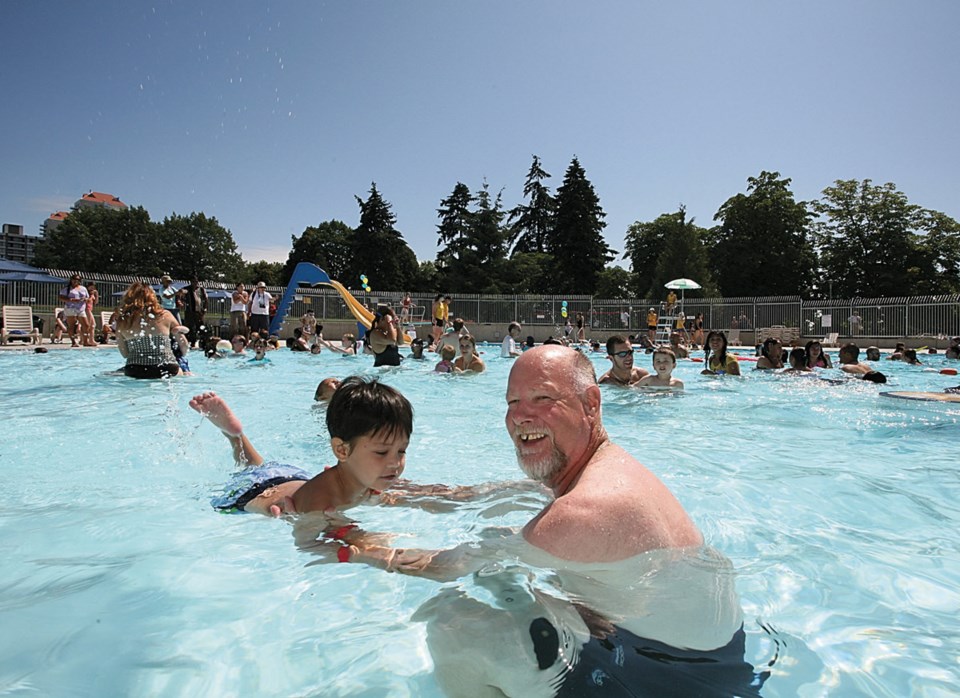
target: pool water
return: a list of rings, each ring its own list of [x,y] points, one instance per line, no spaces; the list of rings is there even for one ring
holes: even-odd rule
[[[511,362],[486,346],[487,373],[454,377],[431,373],[433,362],[407,362],[398,369],[372,369],[371,358],[274,352],[268,366],[190,356],[196,376],[167,381],[136,381],[104,374],[123,363],[116,352],[2,353],[0,453],[4,495],[0,515],[0,693],[8,695],[308,695],[439,696],[423,627],[410,616],[445,585],[355,565],[318,564],[294,547],[288,523],[257,516],[216,514],[208,503],[233,470],[228,444],[186,404],[195,393],[214,389],[228,400],[263,456],[316,471],[333,462],[313,392],[321,377],[376,374],[409,397],[417,414],[405,474],[415,481],[460,484],[516,479],[520,476],[503,424],[505,383]],[[853,380],[839,383],[750,371],[740,379],[699,376],[701,365],[683,360],[676,370],[688,389],[676,396],[603,387],[603,416],[609,434],[668,484],[702,530],[708,543],[733,561],[744,612],[748,660],[760,667],[776,657],[763,696],[954,696],[960,681],[960,555],[957,540],[960,481],[955,463],[960,426],[960,406],[878,398],[883,390],[941,390],[959,380],[936,372],[945,362],[935,355],[924,368],[880,361],[891,381],[884,387]],[[530,504],[508,511],[477,504],[443,514],[394,507],[364,507],[353,512],[368,530],[398,532],[397,546],[446,547],[478,539],[488,526],[519,526],[531,517]],[[599,353],[593,357],[599,373],[609,365]]]

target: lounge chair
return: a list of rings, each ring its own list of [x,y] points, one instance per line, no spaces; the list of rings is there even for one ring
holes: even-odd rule
[[[111,311],[101,311],[101,321],[102,329],[101,327],[102,343],[106,344],[111,339],[116,340],[116,334],[115,329],[110,323],[113,312]]]
[[[821,343],[825,347],[838,347],[838,341],[839,333],[834,332],[827,335]]]
[[[28,340],[33,344],[40,344],[42,340],[39,330],[34,326],[31,306],[3,306],[2,310],[3,326],[2,334],[0,334],[0,343],[5,344],[12,339]]]

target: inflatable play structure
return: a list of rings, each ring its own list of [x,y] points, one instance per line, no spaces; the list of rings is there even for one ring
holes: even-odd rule
[[[312,263],[300,262],[295,268],[269,328],[270,335],[277,335],[289,310],[300,285],[318,286],[323,285],[331,287],[338,292],[357,321],[358,337],[363,337],[370,328],[374,319],[373,312],[368,309],[361,303],[340,283],[331,279],[325,271]],[[404,339],[408,344],[412,339],[404,334]]]

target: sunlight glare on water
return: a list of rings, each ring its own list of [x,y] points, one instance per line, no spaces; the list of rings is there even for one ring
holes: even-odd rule
[[[275,353],[269,366],[254,367],[241,360],[209,361],[191,354],[195,377],[153,382],[102,375],[122,363],[115,352],[0,353],[6,418],[0,427],[6,506],[0,510],[0,624],[0,687],[12,694],[77,695],[439,695],[423,625],[411,617],[442,585],[355,565],[315,565],[294,547],[288,523],[247,515],[218,515],[208,503],[232,472],[229,448],[221,435],[188,407],[190,396],[211,389],[223,395],[244,422],[245,430],[264,456],[315,472],[334,461],[312,393],[321,377],[375,374],[410,397],[416,415],[405,475],[416,481],[463,484],[519,479],[520,475],[503,425],[505,380],[511,364],[488,345],[486,374],[455,377],[432,374],[432,365],[408,361],[398,369],[371,369],[369,359]],[[879,398],[885,390],[941,390],[957,380],[923,368],[883,361],[887,386],[755,373],[745,361],[743,379],[700,377],[698,364],[683,360],[676,372],[688,385],[682,395],[660,395],[603,387],[603,418],[611,437],[667,482],[705,534],[706,541],[733,561],[744,612],[748,659],[759,667],[777,657],[762,695],[949,695],[958,683],[960,557],[956,537],[960,493],[955,462],[960,406]],[[544,502],[531,501],[508,513],[474,504],[443,514],[389,507],[364,507],[354,512],[367,529],[394,532],[396,546],[444,547],[479,539],[489,526],[521,526]],[[609,365],[603,355],[592,356],[599,373]],[[942,357],[929,357],[927,369],[942,366]]]

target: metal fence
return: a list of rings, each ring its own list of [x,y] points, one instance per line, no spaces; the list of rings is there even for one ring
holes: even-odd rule
[[[805,300],[799,297],[716,298],[684,298],[682,310],[689,319],[702,313],[706,329],[743,330],[775,326],[797,328],[803,336],[824,336],[836,332],[845,337],[859,335],[882,338],[921,337],[942,337],[960,335],[960,295],[861,299]],[[500,324],[518,321],[525,325],[561,329],[568,318],[575,326],[578,315],[582,315],[586,326],[592,330],[607,331],[646,328],[646,313],[651,307],[661,311],[663,304],[661,299],[601,299],[588,296],[492,295],[452,294],[449,317],[461,317],[469,323]],[[73,271],[47,269],[47,273],[64,278],[64,284],[10,281],[0,286],[0,296],[4,305],[30,305],[37,315],[50,314],[61,304],[57,296]],[[353,320],[350,310],[337,292],[330,288],[304,288],[299,290],[289,312],[290,317],[299,317],[310,307],[321,320]],[[159,285],[159,278],[80,273],[85,281],[97,283],[101,301],[96,311],[112,309],[131,282],[142,281]],[[350,291],[362,303],[373,309],[378,303],[387,303],[399,309],[404,294],[400,292],[368,292]],[[414,322],[430,323],[434,294],[411,293]],[[230,299],[226,298],[209,301],[208,322],[229,319]],[[207,289],[232,291],[233,287],[227,284],[204,282]],[[279,298],[285,288],[272,286],[269,291]],[[624,311],[629,319],[629,328],[623,325]],[[188,283],[181,279],[174,284],[179,287]]]

